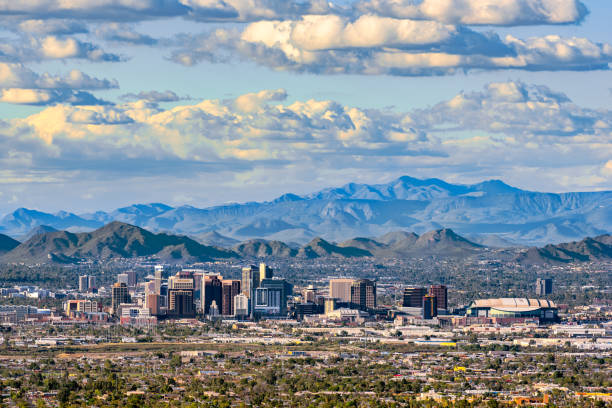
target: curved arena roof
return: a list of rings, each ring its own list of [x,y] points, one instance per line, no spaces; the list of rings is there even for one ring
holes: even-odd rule
[[[515,298],[492,298],[490,299],[481,299],[473,301],[470,307],[473,308],[492,308],[500,310],[513,311],[527,311],[536,310],[540,308],[555,308],[557,307],[555,303],[549,300],[541,299]]]

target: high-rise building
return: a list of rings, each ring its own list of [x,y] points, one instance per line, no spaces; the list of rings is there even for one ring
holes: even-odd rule
[[[234,316],[238,318],[244,318],[250,316],[250,300],[244,293],[240,293],[234,297]]]
[[[254,312],[259,314],[268,315],[285,315],[287,311],[287,296],[291,295],[293,291],[293,286],[283,279],[264,279],[255,291]]]
[[[168,278],[167,301],[168,299],[168,314],[177,317],[195,317],[194,292],[194,281],[193,276],[190,272],[184,271],[180,271],[175,275]],[[164,287],[162,286],[159,291],[164,292]]]
[[[429,289],[429,295],[434,295],[437,299],[437,309],[447,309],[447,287],[444,285],[431,285]]]
[[[252,266],[242,268],[241,290],[245,295],[251,299],[253,295],[255,289],[259,286],[260,279],[260,272],[255,265],[250,265]]]
[[[79,286],[79,292],[87,292],[89,288],[88,279],[88,275],[81,275],[83,276],[79,276],[78,284]]]
[[[136,272],[134,271],[127,271],[126,273],[128,277],[128,287],[133,288],[136,286],[137,282],[136,276]]]
[[[150,293],[145,295],[145,307],[149,309],[151,315],[156,316],[161,314],[161,296],[157,294],[153,293]]]
[[[313,285],[309,285],[306,289],[303,290],[302,298],[304,303],[315,303],[316,299],[316,291]]]
[[[329,284],[329,297],[338,299],[338,301],[347,303],[351,301],[351,287],[355,280],[353,279],[341,278],[336,279],[330,279]]]
[[[372,309],[376,308],[376,282],[366,279],[359,279],[352,284],[351,289],[351,299],[350,301],[353,306],[362,309]]]
[[[187,289],[194,290],[194,282],[193,275],[188,272],[180,271],[176,275],[169,277],[168,282],[168,289]]]
[[[425,295],[422,300],[423,308],[423,319],[428,320],[432,319],[432,318],[437,316],[437,308],[438,310],[437,302],[437,298],[432,295]]]
[[[113,285],[112,290],[112,308],[113,314],[117,314],[119,306],[123,303],[130,303],[130,297],[128,289],[127,284],[123,282],[118,282]]]
[[[259,275],[260,273],[259,280],[260,282],[264,280],[265,279],[272,279],[273,277],[273,269],[269,267],[264,263],[260,263],[259,268]]]
[[[421,287],[408,287],[404,289],[403,298],[403,307],[421,308],[423,305],[423,298],[427,292],[425,288]]]
[[[218,275],[205,275],[204,278],[202,287],[201,291],[202,297],[200,305],[203,313],[208,315],[210,312],[210,307],[213,301],[216,302],[217,307],[220,307],[222,304],[222,282]]]
[[[221,313],[223,315],[234,315],[234,299],[240,292],[240,288],[241,282],[238,280],[222,280],[222,290]]]
[[[89,276],[88,277],[88,287],[89,291],[91,291],[97,289],[97,284],[96,277],[91,275]]]
[[[547,295],[552,294],[552,282],[553,284],[552,278],[538,278],[536,281],[535,293],[539,296],[543,296]]]
[[[195,308],[193,296],[193,289],[168,289],[168,314],[179,318],[186,317],[195,317]]]
[[[154,272],[155,292],[157,294],[161,294],[161,290],[162,278],[164,267],[161,265],[156,265],[154,268]]]

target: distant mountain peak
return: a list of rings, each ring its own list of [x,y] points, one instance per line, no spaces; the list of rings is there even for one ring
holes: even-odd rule
[[[317,235],[331,242],[341,242],[350,237],[380,235],[393,231],[408,230],[419,234],[445,226],[462,235],[471,237],[480,242],[480,236],[494,237],[500,243],[507,242],[521,246],[565,242],[603,234],[612,230],[612,192],[541,193],[517,189],[496,178],[475,184],[452,184],[437,178],[422,179],[405,175],[388,182],[377,184],[348,183],[340,187],[330,187],[307,195],[285,194],[272,201],[224,204],[206,208],[191,206],[171,207],[161,203],[136,204],[109,212],[94,212],[87,214],[73,214],[69,212],[54,214],[20,208],[0,219],[0,232],[16,238],[24,237],[37,225],[47,225],[59,230],[92,231],[112,221],[119,221],[144,228],[153,232],[165,231],[220,242],[229,248],[241,240],[259,238],[304,244]],[[415,237],[398,237],[400,244],[406,247]],[[203,234],[213,230],[225,237],[204,237]]]

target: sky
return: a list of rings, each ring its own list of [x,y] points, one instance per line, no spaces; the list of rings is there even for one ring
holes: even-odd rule
[[[612,27],[612,4],[607,0],[350,0],[334,2],[315,0],[0,0],[0,215],[22,207],[47,211],[89,212],[148,202],[204,207],[226,203],[270,200],[287,192],[303,194],[349,182],[382,183],[404,175],[468,184],[494,178],[527,190],[555,192],[612,190]]]

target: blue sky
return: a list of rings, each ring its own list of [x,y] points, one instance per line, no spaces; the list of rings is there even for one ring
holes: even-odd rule
[[[22,206],[49,211],[66,210],[79,212],[113,208],[139,202],[161,202],[205,206],[234,201],[267,200],[286,192],[304,193],[352,181],[378,183],[403,175],[441,178],[451,182],[470,183],[496,178],[525,189],[556,192],[612,189],[612,101],[610,1],[601,0],[364,0],[339,2],[270,0],[0,0],[0,214]]]

